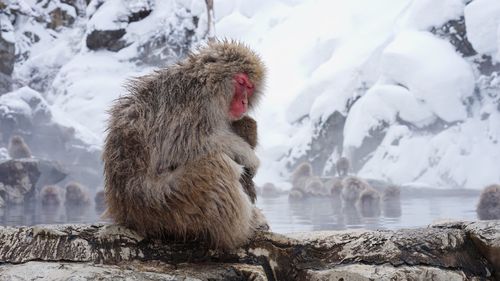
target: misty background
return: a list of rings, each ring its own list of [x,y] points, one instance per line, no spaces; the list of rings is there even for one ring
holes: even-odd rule
[[[0,0],[0,159],[9,160],[7,149],[10,136],[22,135],[35,159],[46,161],[33,190],[20,190],[5,187],[0,192],[9,208],[3,207],[3,224],[29,224],[41,222],[82,222],[99,220],[99,213],[91,209],[69,216],[62,207],[52,211],[50,220],[37,208],[40,191],[45,184],[58,184],[64,199],[64,186],[74,180],[85,186],[91,198],[103,188],[101,152],[108,109],[114,99],[125,93],[123,85],[127,78],[143,75],[174,62],[211,36],[241,40],[261,55],[268,68],[265,96],[257,110],[251,114],[259,123],[259,145],[257,151],[262,163],[255,180],[259,187],[272,182],[277,190],[270,196],[262,195],[258,203],[271,222],[271,227],[280,231],[366,227],[371,228],[395,228],[422,225],[441,218],[476,219],[475,209],[479,193],[485,186],[500,182],[500,76],[500,2],[496,0],[351,0],[267,0],[245,1],[215,0],[211,12],[204,0]],[[290,173],[299,163],[310,162],[315,176],[330,178],[336,175],[336,162],[342,155],[351,160],[350,173],[373,183],[400,186],[402,191],[401,215],[390,218],[384,215],[374,219],[339,214],[336,204],[325,198],[314,198],[289,203],[287,193],[291,188]],[[20,204],[34,199],[36,204]],[[428,196],[414,190],[426,190]]]

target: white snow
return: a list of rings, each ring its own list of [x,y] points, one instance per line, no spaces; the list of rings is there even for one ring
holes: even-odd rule
[[[500,115],[498,101],[500,79],[484,81],[473,72],[472,61],[461,56],[450,43],[427,31],[464,15],[469,40],[479,53],[495,56],[500,62],[500,0],[475,0],[466,6],[464,0],[354,0],[350,1],[336,0],[215,0],[215,35],[244,41],[261,55],[269,70],[265,97],[253,115],[259,123],[259,144],[257,152],[263,162],[256,179],[257,183],[274,182],[284,188],[288,175],[285,165],[288,160],[304,156],[328,116],[337,111],[347,117],[344,129],[344,141],[328,156],[327,170],[331,167],[343,147],[345,151],[358,148],[374,129],[382,129],[385,135],[380,146],[374,151],[358,175],[400,183],[418,182],[432,186],[481,188],[500,179],[495,167],[500,167]],[[169,34],[170,26],[180,26],[190,30],[195,27],[188,11],[199,16],[198,28],[194,30],[200,36],[206,31],[207,20],[203,1],[93,0],[86,11],[89,19],[79,17],[73,29],[50,30],[40,23],[22,16],[15,26],[6,25],[2,14],[2,36],[16,42],[16,54],[29,56],[28,60],[16,64],[14,76],[21,83],[30,79],[34,72],[47,74],[48,90],[42,94],[48,102],[55,122],[74,127],[78,135],[90,144],[101,145],[107,118],[105,111],[116,97],[124,93],[122,86],[127,78],[150,72],[151,68],[136,64],[140,46],[159,36]],[[115,53],[104,50],[87,51],[83,35],[94,28],[105,29],[125,28],[127,32],[123,39],[131,45]],[[18,91],[0,97],[0,104],[8,104],[20,112],[31,114],[23,99],[10,98]],[[18,0],[17,5],[25,13],[46,16],[35,0]],[[153,8],[152,13],[142,21],[127,23],[130,12]],[[29,39],[23,32],[32,32],[40,38],[38,42]],[[473,95],[476,85],[482,90],[480,99]],[[26,93],[40,94],[27,88],[21,88]],[[438,127],[434,132],[427,127]]]
[[[370,135],[370,130],[379,127],[384,122],[388,124],[393,124],[398,116],[403,120],[413,124],[418,127],[422,127],[435,121],[435,116],[424,103],[416,99],[409,90],[400,86],[388,85],[375,85],[352,107],[347,118],[344,131],[344,147],[359,147],[362,143],[364,139]]]
[[[426,30],[432,27],[439,27],[447,21],[451,19],[458,19],[463,13],[465,7],[463,0],[442,0],[438,1],[432,0],[413,0],[408,8],[408,12],[403,16],[400,22],[403,27],[420,30]]]
[[[465,13],[465,22],[469,40],[476,51],[480,53],[489,54],[494,54],[500,49],[498,44],[499,40],[500,20],[500,1],[496,0],[474,0],[465,7],[464,15]]]
[[[447,122],[462,120],[468,116],[463,101],[474,93],[474,78],[471,67],[462,57],[457,54],[451,44],[446,41],[437,38],[428,32],[418,31],[403,31],[387,47],[383,52],[381,66],[384,77],[391,82],[405,86],[414,94],[416,98],[427,104],[432,109],[434,113]]]
[[[28,87],[23,87],[21,88],[6,94],[0,96],[0,109],[6,112],[11,112],[20,114],[24,115],[29,118],[33,118],[33,111],[30,105],[30,101],[33,99],[42,101],[36,106],[35,110],[40,109],[45,110],[48,106],[41,95],[37,92],[33,90]]]

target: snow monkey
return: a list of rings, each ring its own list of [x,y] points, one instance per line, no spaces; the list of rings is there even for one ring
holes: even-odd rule
[[[252,118],[248,116],[241,117],[242,118],[231,123],[231,127],[234,132],[239,136],[243,138],[254,150],[257,145],[257,122]],[[255,203],[256,198],[257,194],[253,178],[255,175],[251,174],[248,168],[244,168],[244,171],[240,179],[243,188],[250,198],[252,203]]]
[[[198,239],[207,241],[212,248],[231,249],[243,244],[252,236],[255,230],[267,226],[263,215],[251,202],[240,182],[244,169],[248,169],[250,175],[255,174],[260,162],[249,144],[232,130],[231,123],[244,117],[248,110],[253,108],[260,97],[263,86],[265,67],[257,55],[241,43],[225,41],[211,41],[176,64],[130,81],[127,94],[117,99],[111,109],[107,135],[103,153],[105,179],[106,215],[145,236],[155,238]]]
[[[61,202],[60,189],[58,186],[52,185],[46,185],[41,189],[40,194],[41,202],[43,206],[59,206]]]
[[[87,189],[82,185],[76,182],[69,182],[65,187],[65,204],[71,206],[85,206],[90,204],[90,198]]]
[[[358,203],[358,207],[362,216],[367,217],[375,217],[379,216],[381,212],[380,203],[380,196],[379,192],[374,189],[370,187],[363,190],[360,195]]]
[[[307,191],[305,189],[306,181],[313,175],[312,168],[311,164],[308,162],[302,162],[302,163],[298,165],[292,173],[291,175],[292,189],[297,190],[299,190],[304,193]]]
[[[8,147],[8,152],[10,157],[14,159],[25,158],[30,158],[31,156],[31,152],[29,148],[22,137],[17,135],[13,135],[10,139]]]
[[[337,160],[336,165],[337,172],[340,178],[341,177],[347,176],[350,168],[350,163],[347,157],[342,157]]]
[[[480,220],[491,220],[500,219],[500,185],[490,185],[483,189],[480,195],[479,202],[476,210],[478,216]]]

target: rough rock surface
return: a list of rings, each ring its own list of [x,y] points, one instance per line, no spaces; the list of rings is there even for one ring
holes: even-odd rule
[[[34,197],[35,193],[35,186],[40,174],[38,166],[38,161],[33,159],[24,159],[22,160],[11,160],[0,162],[0,196],[6,203],[18,204]]]
[[[44,185],[55,184],[64,179],[67,175],[64,169],[56,162],[32,158],[27,159],[18,159],[4,160],[0,161],[0,208],[6,203],[13,204],[19,204],[33,199],[36,194],[36,190],[35,187],[40,188]]]
[[[0,94],[8,92],[12,89],[12,82],[11,75],[13,71],[14,67],[15,57],[15,44],[10,41],[5,39],[2,35],[3,30],[0,24]]]
[[[99,149],[80,140],[74,129],[57,123],[47,102],[40,94],[27,86],[4,95],[0,100],[0,127],[2,131],[0,142],[0,146],[7,146],[9,138],[14,135],[21,135],[29,147],[34,157],[41,159],[51,159],[50,167],[42,166],[45,172],[40,184],[53,184],[66,176],[61,174],[71,174],[72,179],[80,182],[88,186],[96,186],[101,184],[102,172],[102,163]],[[56,162],[65,167],[64,171],[57,166]]]
[[[120,40],[126,33],[125,29],[118,29],[116,30],[94,30],[87,36],[86,40],[86,44],[88,48],[92,50],[105,49],[112,51],[118,51],[126,46],[126,41]]]
[[[454,222],[437,224],[426,228],[391,231],[342,231],[299,233],[286,236],[266,232],[260,233],[245,246],[233,252],[210,251],[198,243],[182,243],[144,239],[131,230],[115,225],[44,225],[29,227],[0,227],[0,277],[19,276],[20,280],[34,280],[39,277],[60,280],[69,274],[82,276],[82,280],[99,277],[133,280],[157,280],[161,277],[170,280],[343,280],[434,280],[494,280],[499,277],[500,221]]]

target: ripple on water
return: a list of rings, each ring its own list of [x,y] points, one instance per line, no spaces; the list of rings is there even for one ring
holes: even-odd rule
[[[287,194],[274,198],[259,198],[256,205],[262,209],[273,231],[280,233],[327,230],[363,229],[394,229],[418,227],[424,226],[440,219],[456,219],[473,220],[477,219],[475,209],[478,200],[478,196],[463,196],[412,198],[402,198],[400,205],[383,207],[381,217],[362,217],[355,208],[344,210],[339,202],[327,197],[321,198],[309,198],[299,201],[289,202]],[[101,212],[95,210],[94,206],[86,206],[78,207],[65,205],[44,207],[39,204],[29,204],[8,206],[0,211],[0,224],[10,226],[61,223],[90,223],[103,221],[100,217]]]
[[[267,218],[272,230],[279,233],[285,233],[322,230],[369,229],[390,229],[411,228],[425,226],[437,220],[445,219],[477,220],[475,209],[478,200],[478,196],[464,196],[412,198],[402,198],[399,206],[386,205],[382,207],[382,214],[377,217],[362,217],[355,208],[344,209],[339,202],[327,197],[321,198],[307,198],[301,201],[288,202],[288,197],[284,195],[276,198],[259,198],[256,205],[262,209]]]

